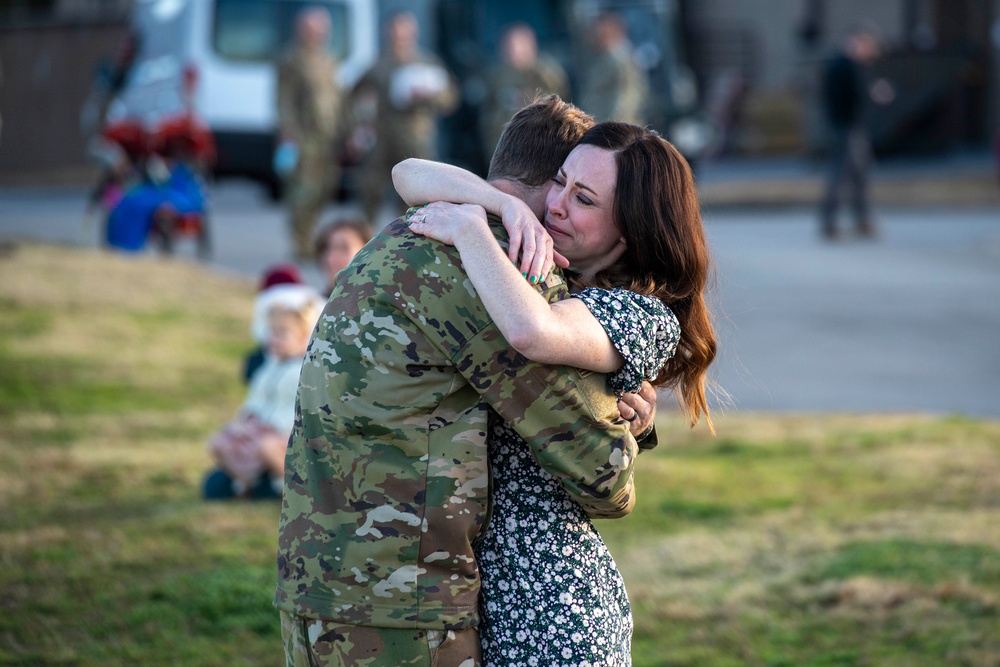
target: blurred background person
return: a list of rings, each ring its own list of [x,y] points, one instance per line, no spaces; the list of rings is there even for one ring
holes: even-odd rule
[[[487,93],[481,108],[480,127],[483,139],[484,157],[488,165],[504,126],[516,112],[529,103],[539,94],[555,93],[564,99],[569,99],[569,87],[566,73],[555,59],[539,52],[536,33],[530,26],[524,23],[515,23],[508,27],[501,36],[500,51],[501,61],[488,71],[486,77]]]
[[[254,300],[250,330],[251,336],[256,345],[244,358],[243,379],[245,383],[249,383],[256,372],[263,364],[266,358],[268,330],[267,321],[267,312],[272,304],[277,302],[290,303],[305,303],[312,297],[313,291],[307,284],[298,266],[290,262],[280,262],[267,267],[261,275],[258,292]]]
[[[585,74],[580,106],[594,117],[596,121],[614,120],[643,125],[645,121],[644,105],[648,89],[645,73],[638,67],[633,56],[633,48],[628,39],[626,27],[619,15],[610,12],[600,14],[591,25],[591,39],[596,52],[595,58],[590,64]]]
[[[837,218],[842,194],[846,189],[853,212],[857,234],[864,238],[874,238],[877,232],[871,216],[869,193],[869,176],[872,160],[871,138],[865,124],[866,110],[869,101],[885,104],[892,101],[893,93],[888,83],[882,80],[869,87],[866,70],[880,57],[882,48],[874,27],[858,26],[851,30],[840,49],[828,59],[823,70],[821,96],[823,114],[828,125],[829,172],[820,212],[821,236],[829,241],[842,237]]]
[[[391,185],[391,170],[395,164],[409,157],[437,159],[437,122],[439,117],[452,111],[459,101],[457,87],[440,59],[418,48],[419,25],[413,12],[403,11],[390,16],[385,24],[386,48],[378,60],[361,78],[355,86],[353,96],[360,106],[364,106],[363,97],[373,97],[375,105],[375,144],[364,168],[361,187],[365,218],[375,222],[382,203],[386,187]],[[400,212],[405,208],[397,195],[393,194],[395,206]]]
[[[341,218],[328,223],[320,228],[315,240],[315,253],[317,265],[326,280],[326,287],[323,293],[328,296],[335,286],[337,274],[347,266],[356,254],[372,237],[370,226],[363,220],[356,218]]]
[[[318,215],[339,181],[339,162],[336,148],[341,122],[342,93],[337,83],[338,62],[327,50],[331,29],[330,15],[325,9],[314,7],[303,10],[297,18],[295,44],[278,68],[278,119],[280,143],[275,156],[276,170],[289,173],[287,198],[290,230],[293,238],[295,256],[300,260],[311,259],[313,233]]]
[[[247,395],[235,418],[209,439],[208,448],[217,466],[206,475],[203,488],[203,496],[210,501],[241,497],[255,499],[280,498],[283,484],[284,454],[293,425],[299,374],[312,331],[322,309],[323,300],[314,290],[312,298],[302,301],[273,301],[266,312],[268,334],[266,360],[250,382]]]

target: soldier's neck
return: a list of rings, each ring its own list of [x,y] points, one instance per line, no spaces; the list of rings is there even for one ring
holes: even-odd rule
[[[516,181],[503,179],[497,179],[488,182],[496,189],[504,193],[517,198],[525,202],[540,221],[544,218],[545,210],[545,198],[547,187],[532,187]]]

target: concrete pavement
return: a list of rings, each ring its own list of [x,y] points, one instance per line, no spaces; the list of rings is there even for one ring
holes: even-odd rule
[[[716,378],[740,409],[771,410],[927,411],[1000,417],[1000,211],[993,209],[961,210],[881,210],[881,239],[877,242],[851,241],[834,244],[820,242],[811,209],[750,213],[706,213],[707,229],[717,262],[719,358]]]
[[[876,161],[872,171],[871,190],[872,202],[880,206],[1000,207],[1000,175],[993,155],[984,151],[970,151],[930,157],[892,157]],[[794,157],[766,157],[730,158],[720,161],[700,163],[696,172],[701,200],[707,207],[780,207],[797,206],[810,207],[821,199],[828,165],[822,159]]]

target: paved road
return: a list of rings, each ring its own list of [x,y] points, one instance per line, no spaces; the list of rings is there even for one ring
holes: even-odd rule
[[[732,397],[735,409],[790,411],[926,411],[1000,417],[1000,211],[993,209],[932,210],[894,209],[879,211],[883,235],[878,243],[848,242],[832,245],[818,241],[811,211],[803,209],[752,210],[721,209],[706,211],[707,228],[717,265],[716,303],[720,352],[714,379]],[[254,276],[268,263],[289,256],[282,212],[251,184],[225,183],[213,189],[214,268]],[[97,229],[81,224],[84,193],[78,189],[5,189],[0,189],[0,236],[29,238],[96,246]]]

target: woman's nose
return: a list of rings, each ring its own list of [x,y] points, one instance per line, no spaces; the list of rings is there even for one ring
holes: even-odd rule
[[[562,192],[553,199],[549,205],[549,212],[559,218],[565,217],[565,192]]]

